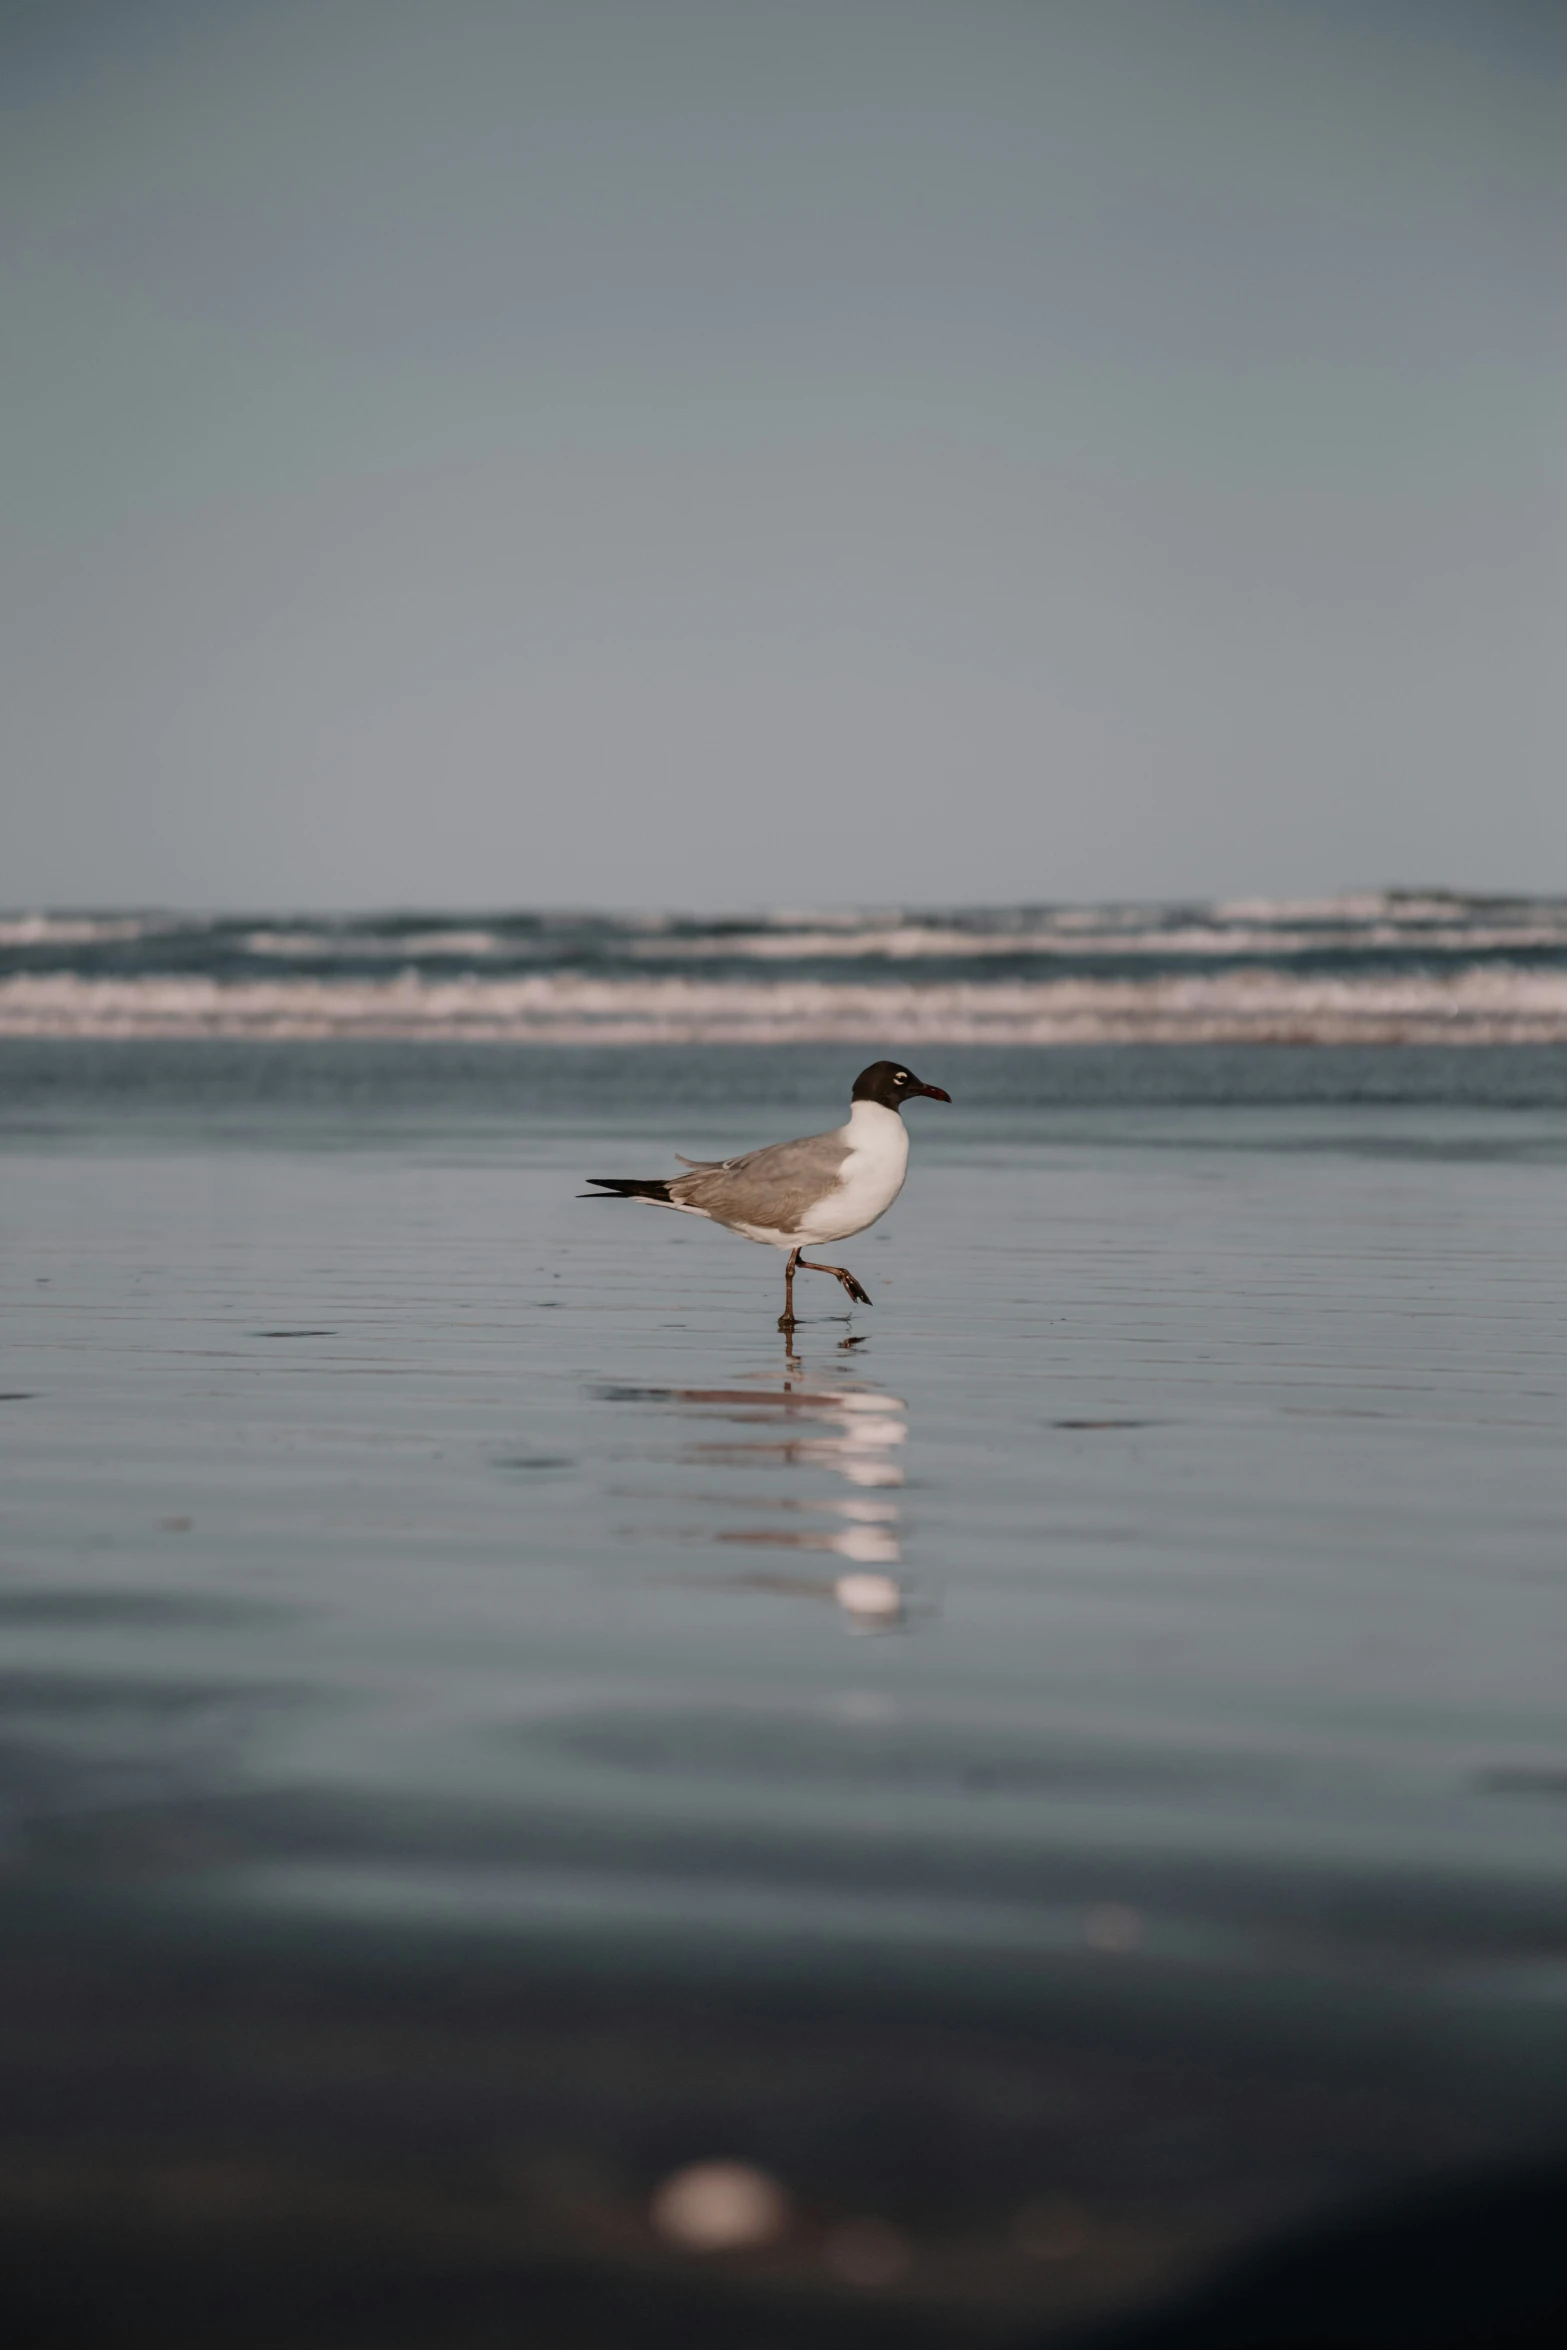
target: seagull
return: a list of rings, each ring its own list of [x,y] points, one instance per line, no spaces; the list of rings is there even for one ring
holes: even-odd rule
[[[945,1090],[922,1082],[900,1063],[884,1059],[865,1068],[854,1082],[848,1123],[828,1132],[768,1146],[722,1161],[680,1160],[692,1172],[668,1179],[586,1178],[595,1188],[580,1198],[626,1197],[702,1217],[758,1243],[787,1251],[784,1311],[777,1326],[786,1332],[794,1329],[793,1287],[796,1268],[832,1273],[854,1303],[871,1304],[868,1293],[846,1268],[805,1258],[803,1248],[838,1241],[866,1229],[884,1214],[901,1191],[907,1170],[909,1138],[900,1113],[904,1102],[919,1095],[950,1103]]]

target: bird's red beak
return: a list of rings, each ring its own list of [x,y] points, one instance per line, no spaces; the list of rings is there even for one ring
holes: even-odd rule
[[[952,1098],[945,1090],[938,1087],[923,1084],[911,1089],[911,1095],[923,1095],[950,1104]]]

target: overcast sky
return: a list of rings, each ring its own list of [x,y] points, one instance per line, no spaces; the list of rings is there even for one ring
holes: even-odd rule
[[[738,905],[1312,892],[1379,881],[1567,889],[1567,10],[1550,0],[104,0],[0,0],[0,904],[329,907],[395,903]]]

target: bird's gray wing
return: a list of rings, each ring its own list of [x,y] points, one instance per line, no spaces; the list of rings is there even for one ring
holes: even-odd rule
[[[680,1164],[690,1169],[706,1170],[719,1168],[731,1165],[733,1161],[710,1161],[690,1158],[676,1152],[675,1156]]]
[[[682,1205],[700,1209],[716,1222],[786,1232],[797,1231],[814,1204],[837,1185],[849,1146],[841,1130],[764,1147],[719,1165],[700,1167],[670,1183],[671,1197]]]

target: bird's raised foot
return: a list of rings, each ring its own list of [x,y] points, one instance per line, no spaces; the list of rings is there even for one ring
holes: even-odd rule
[[[802,1257],[797,1260],[799,1270],[816,1270],[831,1274],[837,1279],[854,1302],[869,1305],[873,1302],[868,1293],[847,1268],[808,1260]]]

